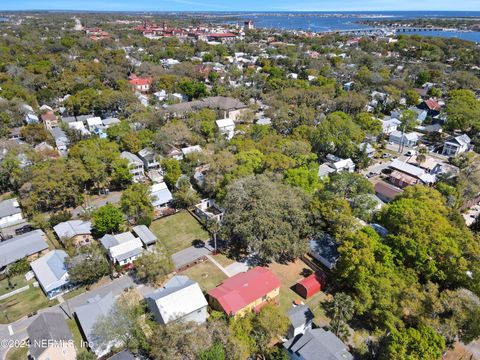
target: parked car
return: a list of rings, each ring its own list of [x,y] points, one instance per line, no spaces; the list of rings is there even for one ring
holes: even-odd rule
[[[15,234],[17,235],[21,235],[34,230],[36,229],[31,225],[25,225],[19,228],[15,229]]]

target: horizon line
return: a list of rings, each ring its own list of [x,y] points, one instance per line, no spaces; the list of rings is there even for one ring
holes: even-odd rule
[[[156,13],[348,13],[352,12],[359,13],[386,12],[430,12],[434,13],[443,12],[463,12],[480,13],[480,10],[443,10],[441,9],[433,11],[425,9],[426,10],[387,10],[383,9],[365,10],[140,10],[102,10],[98,9],[94,10],[84,9],[0,9],[0,12],[75,12],[110,13],[137,13],[135,12]]]

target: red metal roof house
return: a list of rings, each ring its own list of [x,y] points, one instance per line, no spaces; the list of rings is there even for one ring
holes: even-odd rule
[[[148,77],[149,78],[142,78],[138,77],[134,74],[133,73],[130,77],[129,83],[132,87],[134,91],[144,92],[148,92],[150,90],[150,86],[152,82],[152,78]]]
[[[238,274],[226,280],[220,285],[208,293],[211,307],[219,311],[223,311],[230,316],[241,316],[250,311],[256,311],[269,302],[276,299],[279,295],[280,283],[276,276],[269,269],[261,267],[256,267],[246,272]]]

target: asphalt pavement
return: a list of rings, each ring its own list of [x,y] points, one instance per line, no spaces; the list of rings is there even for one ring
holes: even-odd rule
[[[27,339],[27,327],[43,312],[57,312],[62,314],[66,318],[71,317],[74,310],[77,306],[86,304],[88,300],[97,296],[103,296],[110,292],[115,296],[120,295],[125,289],[135,285],[134,279],[128,275],[125,275],[108,283],[98,288],[92,290],[66,301],[61,304],[37,311],[39,312],[35,315],[30,317],[25,317],[10,324],[0,324],[0,340],[6,340],[15,345],[15,341],[21,341]],[[5,347],[0,341],[0,359],[4,360],[8,351],[11,347],[7,345]],[[145,286],[140,285],[141,291],[142,293],[148,290]]]

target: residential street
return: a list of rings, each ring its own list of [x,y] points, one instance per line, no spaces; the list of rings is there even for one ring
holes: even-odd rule
[[[110,283],[98,288],[82,294],[63,303],[46,309],[40,310],[39,313],[44,312],[60,312],[67,318],[71,315],[75,307],[85,304],[89,299],[99,295],[99,296],[103,296],[111,291],[115,297],[123,292],[123,290],[135,284],[133,278],[127,275],[109,282]],[[0,339],[3,340],[17,341],[24,340],[27,338],[26,328],[36,319],[38,315],[35,316],[22,318],[9,325],[0,324]],[[0,344],[0,359],[4,360],[9,349],[1,346],[4,344]],[[145,286],[139,285],[139,290],[143,295]]]

